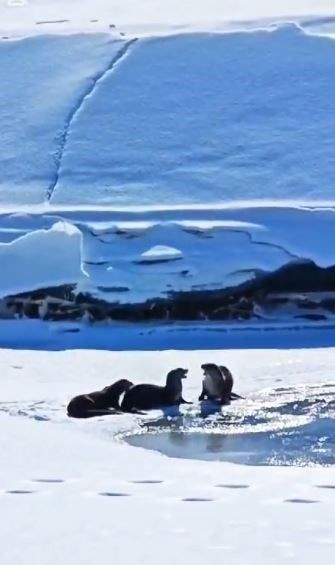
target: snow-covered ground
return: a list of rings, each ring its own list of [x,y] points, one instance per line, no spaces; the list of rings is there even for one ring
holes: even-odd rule
[[[147,417],[124,415],[90,421],[70,421],[65,414],[66,403],[73,395],[100,387],[118,377],[129,376],[135,381],[163,382],[165,373],[172,367],[187,366],[191,372],[185,387],[185,398],[195,400],[199,394],[201,378],[200,363],[209,360],[227,364],[235,374],[237,391],[251,398],[274,387],[279,390],[273,397],[273,406],[290,387],[303,385],[307,401],[314,390],[307,385],[318,384],[322,400],[334,384],[333,365],[334,349],[289,350],[246,350],[242,351],[224,350],[219,351],[109,352],[89,351],[37,352],[2,350],[0,354],[1,380],[0,416],[2,432],[1,437],[1,564],[6,565],[20,564],[52,565],[64,559],[87,565],[108,558],[117,564],[134,562],[161,563],[215,563],[225,560],[233,565],[257,562],[272,564],[290,562],[312,564],[317,560],[332,561],[335,533],[332,517],[335,503],[334,468],[308,467],[254,467],[221,462],[171,458],[154,451],[129,446],[122,438],[124,434],[136,431]],[[291,409],[292,420],[299,418],[299,411],[293,401]],[[250,399],[233,408],[242,414]],[[255,418],[262,405],[255,403]],[[309,417],[314,420],[312,403]],[[196,405],[187,409],[196,411]]]

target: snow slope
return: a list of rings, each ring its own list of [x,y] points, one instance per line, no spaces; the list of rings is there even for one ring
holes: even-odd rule
[[[275,30],[217,35],[183,35],[137,42],[114,73],[108,73],[87,102],[70,129],[57,185],[51,201],[56,204],[101,203],[117,206],[138,205],[165,205],[264,200],[295,201],[333,200],[334,161],[332,155],[335,107],[333,97],[335,44],[333,40],[307,35],[293,25]]]
[[[171,367],[187,365],[191,371],[184,394],[194,400],[199,392],[200,363],[208,359],[227,364],[236,376],[236,390],[249,396],[269,388],[304,386],[307,393],[309,384],[333,385],[333,349],[273,351],[223,351],[128,353],[74,351],[53,353],[1,350],[0,355],[2,389],[0,406],[2,463],[0,475],[1,561],[3,565],[20,565],[31,561],[38,565],[52,565],[71,556],[77,563],[86,564],[106,559],[109,554],[116,564],[137,561],[169,563],[214,563],[227,559],[232,565],[258,561],[276,565],[291,561],[313,564],[316,560],[331,561],[335,534],[332,518],[335,502],[334,475],[332,467],[253,467],[221,462],[169,458],[153,451],[131,447],[115,436],[137,429],[140,418],[124,415],[90,421],[69,421],[64,412],[67,401],[75,394],[97,388],[119,376],[130,376],[135,381],[162,382],[164,373]]]
[[[91,91],[93,79],[99,77],[117,54],[122,43],[105,35],[76,35],[59,37],[53,36],[30,38],[19,41],[2,41],[0,48],[0,73],[2,85],[0,96],[0,112],[2,124],[1,163],[2,170],[1,181],[1,202],[24,203],[33,204],[44,200],[57,174],[63,146],[66,140],[68,122],[72,120],[76,112],[78,101]]]
[[[0,96],[0,115],[3,126],[0,160],[2,171],[0,182],[0,203],[5,206],[49,202],[74,206],[80,204],[122,206],[213,204],[236,201],[333,201],[334,161],[332,157],[334,118],[334,40],[310,33],[311,27],[304,30],[297,25],[268,25],[268,29],[219,34],[185,34],[136,40],[133,36],[121,37],[115,29],[103,34],[45,35],[0,42],[0,76],[3,86]]]

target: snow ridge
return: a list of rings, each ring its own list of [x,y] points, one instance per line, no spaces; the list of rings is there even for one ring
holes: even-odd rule
[[[97,74],[89,85],[88,89],[84,92],[82,97],[78,100],[75,106],[71,110],[66,120],[65,126],[59,137],[59,145],[58,150],[55,155],[55,173],[47,189],[46,198],[47,203],[51,201],[59,180],[61,167],[64,153],[66,147],[70,129],[73,122],[78,114],[82,109],[87,98],[92,95],[100,82],[105,78],[106,74],[114,70],[117,64],[125,57],[126,57],[130,48],[139,38],[132,38],[132,39],[124,43],[109,63],[106,68]]]
[[[289,260],[298,260],[302,258],[298,255],[289,251],[285,246],[276,243],[264,241],[255,240],[252,234],[248,230],[227,228],[229,229],[225,230],[234,233],[241,233],[245,235],[250,242],[255,245],[261,245],[271,247],[280,251],[281,251],[288,256]]]

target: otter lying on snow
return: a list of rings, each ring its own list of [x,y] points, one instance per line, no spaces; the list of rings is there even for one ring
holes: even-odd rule
[[[218,402],[222,404],[229,404],[231,400],[234,400],[244,398],[232,392],[233,385],[234,383],[232,374],[226,366],[218,366],[213,363],[207,363],[200,366],[202,367],[205,376],[203,380],[203,387],[201,395],[199,397],[199,401],[207,399]]]
[[[187,369],[177,368],[168,373],[165,386],[161,386],[150,384],[139,384],[128,389],[121,404],[121,410],[125,412],[130,412],[138,410],[144,410],[157,409],[170,406],[182,404],[189,404],[182,398],[182,379],[186,378],[188,370]]]
[[[87,394],[79,395],[73,398],[68,405],[67,410],[68,416],[76,418],[87,418],[104,415],[107,415],[119,412],[120,408],[119,402],[120,396],[133,386],[133,383],[126,379],[121,379],[99,391],[95,391]]]

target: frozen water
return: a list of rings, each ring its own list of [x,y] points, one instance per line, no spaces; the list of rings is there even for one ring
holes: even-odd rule
[[[269,392],[253,396],[251,401],[237,401],[235,406],[221,408],[208,402],[202,403],[200,414],[186,414],[173,417],[160,418],[156,421],[144,424],[140,433],[125,437],[131,445],[155,450],[173,457],[210,460],[218,460],[250,465],[263,465],[324,466],[335,465],[335,444],[333,434],[334,427],[335,403],[334,386],[327,386],[294,388],[282,387]]]

